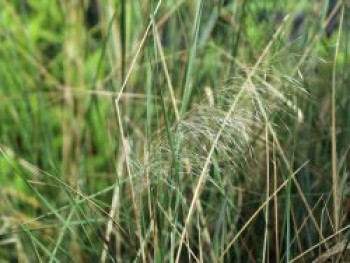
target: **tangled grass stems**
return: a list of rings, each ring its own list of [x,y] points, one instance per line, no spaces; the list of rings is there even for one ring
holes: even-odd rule
[[[222,192],[228,186],[239,182],[240,171],[247,165],[254,166],[254,153],[259,147],[259,141],[265,141],[263,133],[267,117],[272,120],[276,113],[287,111],[285,105],[294,114],[293,108],[286,104],[291,100],[281,99],[282,90],[277,92],[271,86],[267,87],[267,81],[263,82],[258,78],[247,83],[244,76],[234,78],[235,84],[217,91],[214,100],[210,99],[202,101],[195,106],[179,121],[174,124],[169,130],[173,140],[178,140],[178,147],[175,152],[172,142],[169,138],[165,128],[158,132],[151,145],[148,162],[142,163],[134,158],[132,162],[133,171],[140,176],[149,173],[151,185],[145,185],[143,180],[138,180],[139,186],[134,187],[141,194],[145,188],[149,187],[156,189],[160,181],[166,189],[162,188],[168,196],[180,196],[180,202],[183,206],[188,207],[189,196],[193,195],[195,184],[202,173],[212,146],[215,142],[214,153],[212,155],[209,173],[209,183],[215,186],[213,190],[208,186],[205,190],[215,195],[215,191]],[[177,233],[184,231],[182,215],[175,210],[175,220],[172,225]],[[213,216],[205,219],[208,226],[215,224],[215,214],[219,215],[221,211],[211,207]],[[236,101],[235,109],[228,117],[227,112],[235,99]],[[301,87],[296,86],[297,81],[291,81],[288,87],[297,90]],[[247,174],[245,180],[252,180],[251,175]],[[205,201],[199,198],[198,206]],[[221,133],[219,139],[216,138],[219,132]],[[236,200],[238,196],[234,196],[232,200]],[[224,122],[225,128],[221,129]],[[161,204],[160,199],[156,202]],[[177,208],[182,207],[177,204]]]
[[[9,261],[99,261],[188,262],[289,261],[339,259],[347,247],[349,207],[347,192],[349,140],[349,100],[347,95],[349,38],[348,4],[343,1],[301,2],[245,1],[140,1],[86,1],[70,4],[60,1],[47,1],[41,6],[35,0],[0,1],[4,7],[1,11],[1,88],[1,125],[0,162],[2,177],[0,212],[0,258]],[[119,105],[118,119],[113,115],[111,102]],[[290,22],[280,24],[283,14],[291,14]],[[218,81],[235,76],[222,85]],[[308,159],[310,164],[298,171]]]

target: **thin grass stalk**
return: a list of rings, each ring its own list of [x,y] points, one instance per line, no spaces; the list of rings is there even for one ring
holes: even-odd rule
[[[103,245],[103,249],[101,254],[100,261],[101,263],[105,263],[107,257],[108,249],[109,243],[110,245],[111,236],[113,228],[113,220],[111,220],[115,218],[118,219],[119,217],[118,212],[119,214],[120,200],[120,188],[119,181],[122,177],[123,169],[123,163],[122,161],[126,158],[123,154],[119,160],[117,167],[117,177],[114,188],[113,193],[111,205],[111,208],[109,212],[109,220],[108,220],[104,238],[105,241]],[[116,259],[121,258],[120,251],[120,242],[118,241],[116,243],[117,248],[116,251]],[[116,235],[116,240],[120,239],[120,235]]]
[[[270,193],[270,157],[269,138],[269,134],[268,127],[269,126],[265,125],[265,146],[266,152],[265,150],[266,160],[265,158],[266,166],[266,199],[269,197]],[[266,262],[266,261],[268,257],[268,253],[269,227],[269,204],[267,204],[265,210],[265,225],[264,240],[263,249],[262,262]]]
[[[139,240],[139,245],[141,248],[143,243],[142,228],[141,230],[140,216],[139,201],[136,195],[134,187],[134,183],[130,161],[130,146],[124,134],[123,122],[122,122],[120,110],[116,99],[116,103],[115,105],[117,113],[119,128],[120,126],[120,134],[122,142],[122,146],[125,157],[125,161],[127,173],[129,178],[129,182],[131,193],[134,213],[136,226],[137,226],[137,236]],[[146,255],[144,249],[142,249],[141,252],[142,254],[142,258],[143,262],[146,262]]]
[[[343,22],[344,12],[344,5],[343,3],[340,19],[340,23],[338,31],[337,42],[336,40],[334,59],[333,65],[332,80],[332,94],[331,111],[332,119],[331,128],[331,132],[332,154],[331,152],[332,158],[332,184],[333,200],[333,204],[334,230],[338,231],[340,226],[341,206],[341,189],[340,184],[339,173],[337,163],[338,165],[337,150],[337,141],[336,134],[337,136],[336,117],[336,81],[337,73],[336,75],[337,63],[337,59],[339,51],[341,36]]]
[[[197,45],[199,36],[199,31],[203,6],[203,4],[202,0],[198,0],[197,3],[196,14],[195,14],[193,30],[192,35],[192,40],[189,52],[186,70],[186,74],[185,78],[184,89],[182,98],[182,102],[181,106],[180,115],[183,116],[187,110],[189,106],[190,101],[192,94],[192,85],[191,81],[193,77],[192,73],[196,56]]]
[[[160,57],[165,75],[168,86],[169,91],[171,100],[173,106],[176,119],[176,121],[179,121],[180,117],[179,111],[178,109],[175,95],[174,90],[169,72],[165,59],[165,57],[162,45],[160,40],[159,35],[156,24],[155,23],[153,18],[152,20],[154,28],[154,35],[158,50],[159,50]]]
[[[276,195],[273,200],[274,204],[274,227],[275,235],[274,239],[275,239],[276,262],[280,262],[280,251],[279,232],[279,220],[278,211],[279,207],[278,200],[278,196]],[[273,139],[272,143],[273,149],[273,181],[274,189],[273,187],[274,193],[277,189],[278,182],[277,171],[277,163],[275,142]]]
[[[59,248],[63,240],[65,234],[68,229],[69,224],[70,224],[75,211],[75,207],[72,207],[66,220],[61,230],[60,229],[60,233],[54,248],[52,252],[51,250],[49,261],[49,263],[56,262],[56,255]]]

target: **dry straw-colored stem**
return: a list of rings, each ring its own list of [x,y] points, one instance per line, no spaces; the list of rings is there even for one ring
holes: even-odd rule
[[[344,7],[343,5],[340,18],[340,22],[336,44],[336,48],[335,50],[333,67],[332,78],[332,95],[331,112],[332,116],[331,133],[332,148],[331,152],[332,158],[332,181],[333,203],[333,207],[334,225],[335,231],[339,231],[340,221],[340,217],[341,213],[340,209],[341,205],[341,190],[339,177],[337,165],[338,161],[337,154],[337,145],[336,147],[337,142],[336,135],[337,131],[336,124],[336,71],[337,59],[339,51],[340,40],[344,14]]]

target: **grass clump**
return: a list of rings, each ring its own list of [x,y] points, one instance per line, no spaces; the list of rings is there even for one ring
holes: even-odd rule
[[[233,1],[68,1],[0,0],[0,137],[0,261],[9,262],[94,262],[303,262],[348,261],[349,246],[348,163],[349,148],[348,41],[349,29],[348,4],[342,1]]]

